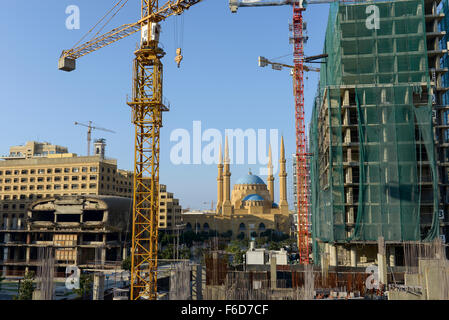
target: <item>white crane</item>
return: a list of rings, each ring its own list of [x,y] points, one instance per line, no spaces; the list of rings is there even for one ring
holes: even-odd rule
[[[90,151],[91,137],[91,133],[93,129],[98,130],[100,130],[108,132],[115,133],[114,131],[108,129],[92,126],[92,120],[91,122],[90,120],[88,125],[82,123],[76,122],[73,123],[76,125],[80,125],[88,128],[87,133],[87,156],[90,156]]]

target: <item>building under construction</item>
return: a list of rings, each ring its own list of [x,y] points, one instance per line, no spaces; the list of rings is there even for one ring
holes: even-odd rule
[[[403,264],[403,243],[407,241],[430,241],[440,236],[445,241],[447,230],[449,145],[448,102],[448,71],[447,40],[449,12],[447,1],[431,0],[401,0],[352,3],[335,2],[331,4],[323,52],[328,54],[327,63],[322,65],[318,91],[314,103],[309,136],[312,156],[311,165],[311,192],[314,260],[319,264],[324,253],[329,254],[331,265],[362,265],[375,263],[379,236],[384,238],[390,267]]]

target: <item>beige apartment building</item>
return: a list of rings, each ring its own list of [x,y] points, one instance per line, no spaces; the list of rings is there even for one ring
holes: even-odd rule
[[[10,154],[1,158],[5,161],[0,161],[0,229],[6,229],[5,220],[21,222],[26,215],[27,207],[36,200],[55,197],[83,195],[87,196],[100,195],[118,196],[132,198],[133,193],[133,175],[131,171],[117,169],[117,160],[104,158],[104,144],[102,150],[96,149],[94,156],[78,156],[73,153],[68,153],[67,148],[39,142],[29,142],[22,146],[14,146],[10,148]],[[166,192],[166,185],[160,185],[160,229],[170,231],[180,219],[181,209],[178,199],[173,199],[173,193]]]
[[[182,209],[179,204],[179,200],[173,197],[173,193],[167,192],[166,185],[160,185],[159,190],[159,230],[168,231],[166,232],[170,233],[177,229],[182,229],[183,227],[181,224],[181,213]]]

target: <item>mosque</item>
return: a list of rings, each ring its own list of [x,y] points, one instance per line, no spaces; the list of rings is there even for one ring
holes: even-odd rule
[[[281,138],[279,185],[279,205],[273,201],[275,192],[271,151],[271,145],[269,149],[268,174],[266,183],[259,177],[250,172],[236,181],[231,192],[231,178],[228,142],[226,137],[224,160],[220,149],[217,183],[217,202],[215,211],[203,212],[195,211],[182,214],[182,220],[186,225],[186,229],[199,232],[214,230],[219,234],[228,233],[234,239],[242,232],[246,239],[255,235],[259,236],[264,230],[271,229],[289,234],[291,223],[287,199],[287,179],[284,143],[283,138]]]

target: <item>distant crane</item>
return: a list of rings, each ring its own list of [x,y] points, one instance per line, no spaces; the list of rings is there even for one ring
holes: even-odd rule
[[[80,125],[88,128],[87,133],[87,156],[90,156],[91,135],[92,130],[100,130],[108,132],[115,133],[114,131],[108,129],[97,127],[92,126],[92,120],[91,122],[90,120],[88,125],[82,123],[76,122],[73,123],[76,125]]]

